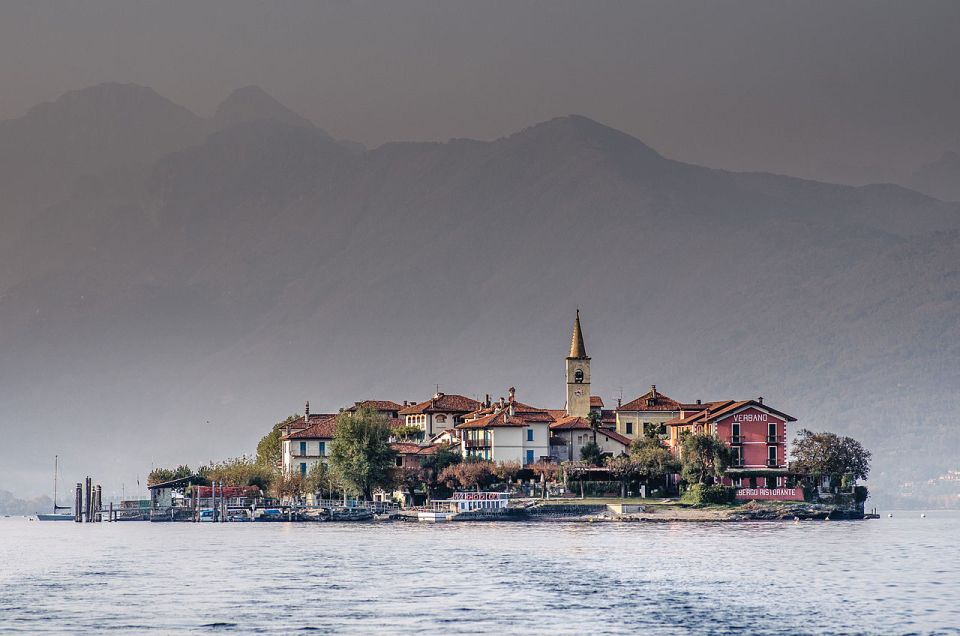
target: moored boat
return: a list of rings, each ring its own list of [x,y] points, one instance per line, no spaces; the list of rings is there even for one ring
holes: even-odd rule
[[[59,466],[58,461],[58,455],[55,455],[54,493],[53,500],[53,513],[36,513],[37,519],[41,521],[75,521],[75,514],[57,512],[60,510],[70,510],[69,506],[59,506],[57,502],[57,490]]]

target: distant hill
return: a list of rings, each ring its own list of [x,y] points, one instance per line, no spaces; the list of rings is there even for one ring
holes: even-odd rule
[[[4,490],[0,490],[0,515],[23,516],[29,516],[38,513],[52,512],[53,504],[52,500],[46,496],[37,497],[27,500],[18,498],[8,491]]]
[[[762,173],[733,173],[672,161],[633,137],[581,116],[560,117],[490,142],[457,139],[444,143],[393,143],[363,152],[290,118],[247,116],[247,112],[286,112],[252,90],[251,107],[225,108],[224,127],[153,159],[137,178],[106,176],[30,213],[12,248],[0,254],[0,389],[6,440],[0,461],[16,463],[23,483],[50,453],[41,439],[64,440],[102,481],[161,464],[202,461],[250,451],[264,430],[308,399],[322,411],[367,399],[424,399],[434,388],[471,395],[500,394],[515,385],[523,402],[563,407],[563,362],[574,308],[581,307],[596,392],[612,405],[621,388],[629,400],[652,384],[681,400],[763,396],[807,427],[853,433],[875,451],[878,486],[957,467],[960,437],[951,415],[960,404],[960,208],[897,186],[845,187]]]

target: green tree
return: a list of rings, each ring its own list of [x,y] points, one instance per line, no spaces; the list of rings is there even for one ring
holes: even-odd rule
[[[722,476],[732,461],[732,452],[717,436],[704,433],[688,435],[683,441],[681,464],[681,476],[687,483],[711,485]]]
[[[267,466],[260,464],[248,456],[243,456],[212,463],[201,468],[198,472],[206,481],[215,481],[226,486],[255,486],[266,492],[270,487],[276,476],[274,470]]]
[[[580,460],[587,463],[592,466],[601,466],[603,462],[603,453],[599,446],[596,442],[589,442],[581,448],[580,456]]]
[[[413,425],[401,425],[393,428],[392,430],[394,438],[399,440],[418,441],[422,441],[424,434],[424,429],[419,426]]]
[[[439,478],[444,469],[452,465],[461,463],[463,458],[459,448],[448,444],[444,444],[439,447],[436,452],[421,459],[421,467],[424,471],[424,479],[428,489],[428,494],[432,498],[436,495],[438,491],[445,487],[443,483]]]
[[[266,466],[278,471],[282,459],[281,438],[284,428],[291,422],[298,419],[299,415],[291,415],[274,425],[269,433],[262,437],[257,446],[256,453],[256,463]]]
[[[592,441],[595,446],[597,443],[597,434],[602,424],[602,416],[600,412],[593,410],[591,410],[588,415],[588,419],[592,433]]]
[[[342,411],[337,418],[337,425],[330,451],[330,467],[348,488],[369,500],[377,487],[390,487],[392,479],[391,470],[395,464],[396,453],[390,446],[391,430],[387,419],[369,407],[363,407],[355,411]]]
[[[680,472],[680,466],[668,448],[664,447],[658,435],[640,437],[634,440],[630,449],[630,456],[637,466],[637,477],[647,482],[663,480],[669,475]]]
[[[851,474],[856,479],[866,479],[870,470],[871,453],[863,447],[860,442],[852,438],[828,432],[815,433],[803,428],[792,443],[792,454],[795,460],[793,467],[797,470],[811,476],[827,475],[834,480],[840,480],[844,474]]]
[[[605,461],[605,465],[608,470],[611,477],[620,482],[621,490],[621,497],[626,497],[626,493],[629,483],[639,477],[641,471],[639,463],[630,456],[624,455],[617,457],[608,457]]]
[[[303,486],[305,492],[320,496],[320,498],[335,499],[334,494],[342,491],[342,484],[335,473],[330,468],[326,463],[317,461],[311,468],[305,477]]]
[[[189,477],[195,475],[188,465],[179,465],[176,469],[160,468],[154,468],[149,474],[147,480],[148,485]]]

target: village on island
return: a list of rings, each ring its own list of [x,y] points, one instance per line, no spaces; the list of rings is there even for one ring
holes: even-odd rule
[[[89,479],[75,491],[74,521],[343,521],[398,520],[429,521],[502,520],[668,521],[673,520],[834,519],[865,518],[866,487],[857,483],[868,476],[870,453],[855,440],[828,432],[815,433],[797,425],[797,420],[761,398],[678,401],[652,385],[645,394],[611,408],[591,392],[591,368],[578,309],[566,361],[566,406],[561,410],[525,404],[512,386],[503,397],[478,399],[439,391],[421,402],[366,399],[332,413],[313,413],[307,401],[303,413],[276,424],[258,445],[256,457],[241,457],[192,470],[186,466],[151,471],[148,500],[124,501],[105,509],[98,488]]]

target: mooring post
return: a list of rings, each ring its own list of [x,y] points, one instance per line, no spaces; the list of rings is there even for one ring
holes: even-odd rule
[[[102,522],[102,487],[99,483],[96,486],[96,498],[95,496],[96,503],[95,522]]]
[[[78,523],[82,521],[82,486],[80,482],[77,481],[75,491],[75,517],[74,521]]]
[[[85,478],[84,493],[85,498],[84,509],[84,521],[88,523],[92,521],[91,511],[92,513],[92,480],[89,476]]]
[[[113,522],[114,520],[114,514],[113,501],[109,502],[109,507],[108,522]]]

